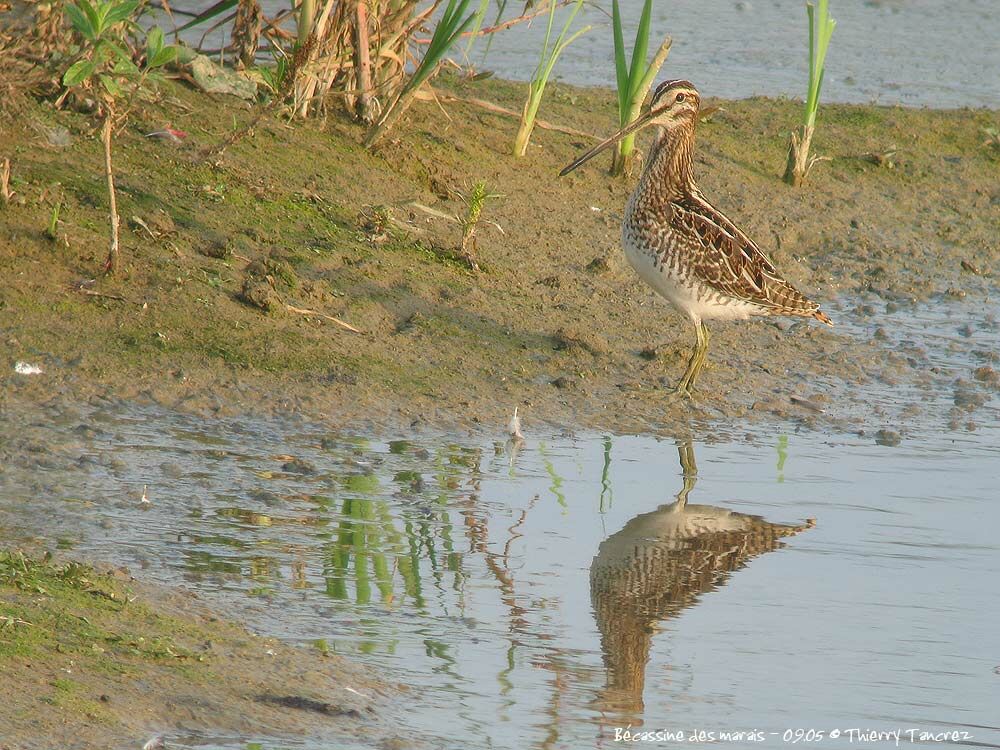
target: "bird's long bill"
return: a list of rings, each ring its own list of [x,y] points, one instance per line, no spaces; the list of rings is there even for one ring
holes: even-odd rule
[[[663,108],[650,110],[627,126],[580,156],[560,172],[560,176],[564,176],[577,168],[598,154],[614,145],[624,138],[636,132],[648,124],[657,115],[661,112]]]

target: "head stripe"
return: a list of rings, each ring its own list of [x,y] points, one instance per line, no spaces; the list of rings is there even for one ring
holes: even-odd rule
[[[665,94],[670,90],[680,88],[694,90],[697,94],[697,90],[691,82],[683,79],[671,79],[663,82],[656,87],[651,102],[656,103]]]

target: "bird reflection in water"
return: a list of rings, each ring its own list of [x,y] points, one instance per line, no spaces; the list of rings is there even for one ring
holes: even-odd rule
[[[591,566],[590,580],[592,605],[600,636],[608,683],[598,701],[598,710],[611,720],[641,725],[645,676],[652,638],[658,624],[697,602],[699,595],[725,585],[731,573],[745,566],[754,557],[782,547],[781,539],[814,526],[812,518],[802,525],[773,524],[760,517],[734,512],[717,506],[689,504],[688,497],[695,484],[697,471],[692,443],[687,442],[678,446],[684,484],[675,501],[634,517],[601,544]]]

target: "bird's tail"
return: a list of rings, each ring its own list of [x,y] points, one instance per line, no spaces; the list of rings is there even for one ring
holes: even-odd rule
[[[812,313],[812,317],[832,327],[835,325],[830,318],[818,309]]]

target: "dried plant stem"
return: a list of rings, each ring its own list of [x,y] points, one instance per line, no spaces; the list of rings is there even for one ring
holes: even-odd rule
[[[109,253],[105,266],[105,273],[114,274],[119,270],[120,261],[119,238],[120,217],[118,213],[112,161],[112,137],[114,114],[113,110],[109,107],[105,110],[102,128],[102,141],[104,148],[106,178],[109,197],[109,203],[111,230],[111,239]]]
[[[258,0],[239,0],[237,12],[232,31],[232,44],[237,67],[247,69],[253,66],[256,54],[259,47],[262,30],[262,11]]]
[[[13,193],[10,189],[10,177],[11,171],[9,158],[4,158],[0,164],[0,199],[2,199],[4,205],[8,205],[13,197]]]
[[[804,125],[799,128],[798,132],[792,131],[788,152],[785,179],[792,187],[801,185],[814,163],[819,160],[816,156],[810,159],[809,153],[814,127]]]
[[[120,295],[103,293],[80,287],[76,287],[76,291],[84,295],[92,297],[125,302],[129,302],[128,299]]]
[[[371,93],[371,71],[369,42],[368,19],[366,0],[356,0],[355,21],[355,49],[356,81],[359,92],[357,103],[357,116],[368,125],[374,121]]]
[[[352,332],[363,335],[363,332],[351,325],[335,317],[331,316],[312,310],[296,307],[289,304],[285,303],[285,308],[291,312],[303,315],[319,317],[334,323],[343,328]]]
[[[401,86],[389,106],[383,110],[379,119],[369,129],[363,141],[365,147],[370,148],[390,129],[414,99],[420,87],[437,73],[446,54],[463,32],[471,26],[475,18],[475,13],[466,14],[471,0],[448,0],[448,4],[438,21],[431,41],[412,73]],[[400,67],[401,74],[405,66],[404,60]],[[405,56],[405,43],[403,47]]]

